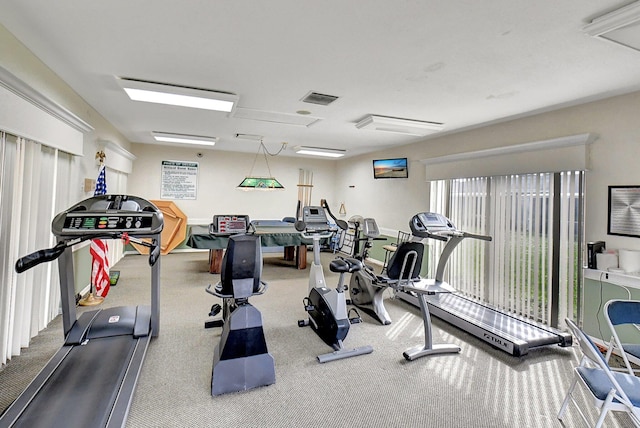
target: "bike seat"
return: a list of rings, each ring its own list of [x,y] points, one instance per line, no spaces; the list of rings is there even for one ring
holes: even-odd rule
[[[351,273],[359,270],[362,268],[362,264],[359,260],[352,258],[345,259],[335,259],[330,262],[330,269],[332,272],[343,273]]]

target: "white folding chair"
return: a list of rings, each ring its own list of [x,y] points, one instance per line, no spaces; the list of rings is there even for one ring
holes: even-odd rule
[[[632,375],[640,371],[640,369],[634,369],[631,364],[628,357],[632,356],[640,360],[640,341],[637,343],[623,343],[620,339],[618,329],[625,325],[636,327],[640,322],[640,301],[634,300],[610,300],[605,305],[604,310],[604,314],[610,328],[612,335],[605,358],[608,363],[614,350],[621,356],[625,364],[625,369],[612,368],[612,370],[621,371],[625,371]]]
[[[604,357],[586,334],[571,320],[567,319],[566,322],[579,345],[583,355],[579,366],[575,367],[575,378],[571,384],[558,415],[558,419],[562,419],[570,401],[574,404],[585,423],[591,426],[579,403],[573,395],[578,382],[582,383],[593,399],[593,403],[600,413],[594,427],[601,427],[608,412],[613,411],[619,411],[628,413],[635,427],[640,427],[640,378],[621,372],[613,372],[608,365]]]

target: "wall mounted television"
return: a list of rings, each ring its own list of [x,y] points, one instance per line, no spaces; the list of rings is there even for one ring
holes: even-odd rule
[[[393,159],[383,159],[373,160],[373,173],[375,179],[400,178],[408,178],[408,165],[407,158],[395,158]]]

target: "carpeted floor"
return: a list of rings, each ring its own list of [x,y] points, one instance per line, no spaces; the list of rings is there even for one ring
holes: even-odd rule
[[[556,415],[573,375],[572,368],[578,362],[579,349],[550,347],[532,351],[523,358],[512,357],[490,347],[471,336],[434,318],[434,343],[454,343],[462,347],[462,353],[427,357],[410,362],[401,355],[405,349],[423,343],[423,327],[419,310],[389,297],[385,304],[394,323],[384,327],[363,313],[363,323],[353,325],[345,342],[346,347],[373,345],[373,354],[322,364],[316,362],[316,355],[331,351],[310,328],[299,328],[296,321],[305,317],[302,301],[306,294],[309,269],[298,271],[275,255],[265,255],[263,278],[269,285],[267,293],[249,299],[262,313],[268,347],[276,362],[276,384],[243,392],[212,397],[210,382],[214,347],[220,339],[220,329],[203,329],[211,304],[221,302],[204,291],[205,285],[219,281],[219,275],[208,274],[207,252],[173,254],[162,257],[161,327],[159,337],[151,342],[129,415],[127,427],[344,427],[567,427],[582,426],[574,408],[570,408],[563,424],[557,420]],[[59,317],[18,357],[14,357],[0,374],[0,411],[9,405],[63,342]],[[109,294],[104,306],[147,304],[149,300],[149,270],[144,256],[127,256],[113,268],[121,271],[120,281]],[[626,427],[631,425],[625,415],[609,415],[606,427]],[[338,276],[325,269],[328,284],[334,286]],[[322,253],[323,264],[327,266],[333,255]]]

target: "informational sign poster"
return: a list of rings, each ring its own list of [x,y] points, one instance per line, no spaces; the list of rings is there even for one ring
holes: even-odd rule
[[[637,237],[640,236],[640,186],[609,186],[609,209],[608,234],[614,235],[631,236]]]
[[[198,162],[170,161],[162,161],[161,184],[161,199],[190,200],[195,200],[197,197],[197,186]]]

